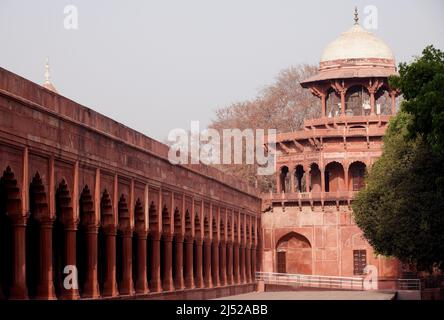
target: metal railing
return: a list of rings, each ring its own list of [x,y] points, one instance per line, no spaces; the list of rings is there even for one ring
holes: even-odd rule
[[[328,288],[336,289],[359,290],[364,290],[364,277],[345,277],[325,276],[281,273],[265,272],[256,272],[256,281],[264,281],[265,284],[272,284],[289,285],[299,287]]]
[[[285,285],[299,287],[326,288],[334,289],[355,290],[366,290],[364,277],[349,277],[327,276],[296,274],[265,272],[256,272],[256,281],[262,281],[267,284]],[[394,290],[404,290],[421,291],[421,283],[420,279],[396,279],[388,280],[386,279],[379,282],[381,289]]]

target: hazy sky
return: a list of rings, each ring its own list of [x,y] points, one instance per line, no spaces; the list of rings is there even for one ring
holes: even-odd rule
[[[281,69],[301,63],[317,64],[324,47],[341,33],[352,26],[354,5],[358,5],[361,13],[366,5],[374,5],[378,10],[378,29],[374,32],[387,42],[393,50],[398,62],[409,60],[429,43],[444,50],[444,0],[397,1],[361,0],[348,1],[220,0],[97,1],[0,0],[0,66],[38,83],[43,83],[45,58],[49,56],[53,83],[61,94],[163,142],[171,128],[189,128],[191,120],[200,120],[203,126],[208,124],[217,108],[254,97],[261,88],[270,83]],[[65,30],[63,8],[71,3],[78,8],[78,30]]]

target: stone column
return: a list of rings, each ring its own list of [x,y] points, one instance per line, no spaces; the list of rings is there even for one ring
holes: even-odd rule
[[[203,266],[202,255],[202,250],[203,248],[202,243],[202,239],[200,238],[196,238],[196,250],[195,254],[196,264],[197,269],[195,271],[196,278],[195,279],[196,287],[201,289],[204,285],[203,275],[203,271],[202,266]]]
[[[305,175],[306,183],[306,191],[307,193],[310,192],[310,168],[309,166],[305,169],[306,173]]]
[[[345,114],[345,90],[341,90],[340,92],[341,102],[341,115],[344,116]]]
[[[160,235],[159,231],[150,231],[151,241],[151,262],[150,269],[151,267],[150,292],[162,292],[162,285],[160,275]]]
[[[239,249],[239,244],[236,240],[233,245],[233,274],[234,282],[235,284],[239,284],[241,282],[240,275],[240,268]]]
[[[87,227],[86,234],[87,239],[86,248],[88,256],[87,257],[87,264],[85,280],[82,297],[85,298],[99,298],[100,294],[98,282],[98,270],[97,266],[98,262],[98,226],[92,225]]]
[[[293,193],[295,192],[295,175],[296,171],[291,166],[288,173],[289,175],[290,173],[290,192]]]
[[[321,111],[321,115],[322,117],[326,117],[326,96],[325,94],[321,94],[321,106],[322,110]]]
[[[231,240],[230,239],[227,243],[227,283],[228,285],[232,285],[233,283],[233,244]]]
[[[391,91],[390,93],[391,101],[391,114],[394,115],[396,114],[396,93],[395,91]]]
[[[120,295],[133,295],[134,291],[132,277],[132,229],[122,231],[122,278],[120,282]]]
[[[325,170],[323,167],[321,170],[320,168],[321,176],[321,191],[322,193],[326,192],[325,187]]]
[[[251,264],[252,281],[255,282],[256,280],[256,273],[257,269],[256,262],[257,249],[256,245],[253,245],[251,248]]]
[[[52,250],[52,232],[54,219],[47,218],[42,220],[40,226],[40,254],[41,252],[40,261],[40,273],[39,282],[37,288],[37,299],[52,300],[56,299],[53,277]]]
[[[183,256],[183,247],[184,239],[183,235],[179,234],[176,234],[175,237],[176,241],[175,242],[175,251],[176,255],[175,262],[175,281],[174,285],[176,290],[183,290],[184,288],[184,277]]]
[[[212,276],[213,286],[216,287],[220,286],[219,271],[219,242],[215,239],[213,239],[212,244],[212,266],[211,268],[212,272]]]
[[[211,263],[212,259],[211,252],[212,243],[211,239],[205,237],[204,241],[204,245],[205,257],[204,264],[205,272],[204,283],[206,288],[211,288],[212,286],[212,277],[211,279],[212,272]]]
[[[369,89],[370,97],[371,115],[375,115],[375,91],[371,89]]]
[[[247,283],[249,283],[252,281],[251,274],[251,247],[250,243],[247,243],[245,247],[245,278]]]
[[[65,251],[66,255],[65,260],[65,266],[76,266],[76,240],[77,222],[71,221],[65,224]],[[67,289],[62,286],[62,290],[61,299],[67,299],[74,300],[80,298],[78,290],[78,284],[76,287],[72,282],[72,287]],[[78,278],[74,276],[73,281],[77,281],[77,285],[78,283]],[[68,276],[68,273],[63,276]],[[64,282],[62,278],[62,283]]]
[[[106,245],[106,262],[104,286],[102,295],[105,297],[114,297],[118,295],[117,285],[116,278],[116,236],[117,232],[116,227],[117,226],[111,225],[104,228],[104,233]]]
[[[172,274],[172,245],[173,235],[169,233],[164,233],[162,237],[164,245],[163,249],[164,249],[163,273],[163,277],[162,281],[163,287],[163,291],[172,291],[174,290]]]
[[[281,191],[280,175],[280,170],[278,170],[275,174],[275,178],[276,184],[275,182],[276,188],[276,193],[281,193],[282,189]]]
[[[141,231],[136,234],[137,240],[137,264],[136,268],[137,272],[137,280],[135,284],[135,290],[137,294],[145,294],[149,292],[148,284],[147,279],[147,235],[145,231]]]
[[[220,249],[219,266],[220,284],[221,286],[225,286],[227,284],[226,263],[226,244],[225,240],[221,240],[220,243]]]
[[[185,241],[185,287],[188,289],[192,289],[194,288],[193,267],[193,247],[194,243],[193,238],[192,236],[186,236]]]
[[[26,217],[19,215],[11,215],[12,221],[12,226],[13,246],[12,250],[13,254],[12,261],[6,262],[7,263],[12,263],[12,275],[10,293],[10,299],[19,300],[28,299],[28,295],[26,281],[26,251],[25,247],[26,243],[25,240],[26,221]],[[5,263],[3,260],[1,263]]]
[[[246,278],[245,261],[245,245],[246,244],[242,243],[240,245],[240,283],[244,283],[248,280]]]

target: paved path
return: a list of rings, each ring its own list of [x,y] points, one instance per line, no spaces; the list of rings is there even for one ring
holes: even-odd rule
[[[254,292],[232,296],[215,299],[218,300],[390,300],[394,298],[395,292],[384,292],[362,291],[284,291],[280,292]]]

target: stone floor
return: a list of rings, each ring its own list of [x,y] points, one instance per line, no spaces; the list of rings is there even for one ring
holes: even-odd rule
[[[224,297],[215,300],[390,300],[394,298],[395,294],[394,292],[385,292],[363,291],[284,291],[280,292],[254,292],[232,296]]]

